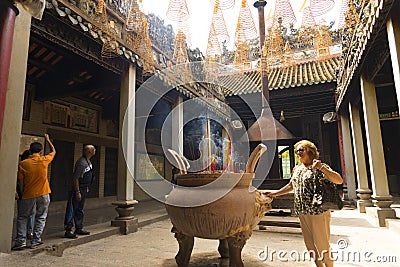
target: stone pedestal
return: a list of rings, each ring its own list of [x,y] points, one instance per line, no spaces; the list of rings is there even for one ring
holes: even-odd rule
[[[366,207],[373,207],[373,204],[371,200],[363,200],[359,199],[358,201],[357,199],[357,208],[360,213],[366,213]]]
[[[372,190],[368,189],[358,189],[356,190],[357,194],[358,199],[359,198],[357,201],[357,207],[359,212],[362,213],[366,213],[366,207],[372,207],[373,205],[371,198],[372,192]]]
[[[131,233],[136,232],[138,228],[138,219],[133,216],[134,205],[138,203],[139,202],[135,200],[131,200],[129,201],[121,201],[113,202],[112,204],[117,206],[116,210],[119,216],[115,218],[115,219],[111,221],[111,226],[120,227],[121,234],[125,235]]]
[[[375,226],[385,227],[386,225],[385,219],[392,219],[396,218],[396,213],[394,212],[396,211],[391,208],[368,207],[367,207],[366,208],[366,213],[368,216],[368,218],[372,224],[377,225]]]
[[[392,219],[396,218],[396,214],[394,210],[390,207],[393,202],[391,197],[390,195],[388,196],[373,196],[373,198],[372,202],[374,205],[374,207],[366,207],[366,212],[369,218],[372,219],[372,223],[381,227],[385,227],[386,225],[385,219]]]

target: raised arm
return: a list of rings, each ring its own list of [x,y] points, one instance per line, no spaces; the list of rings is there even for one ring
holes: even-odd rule
[[[325,177],[326,178],[330,181],[336,184],[342,184],[343,182],[343,180],[340,174],[335,171],[334,171],[329,167],[327,167],[327,165],[323,163],[319,160],[314,160],[313,163],[313,168],[317,169],[324,173]]]
[[[54,152],[54,154],[56,154],[56,150],[53,144],[50,139],[48,134],[45,134],[44,136],[46,141],[47,141],[50,146],[50,150],[52,150],[49,152]]]

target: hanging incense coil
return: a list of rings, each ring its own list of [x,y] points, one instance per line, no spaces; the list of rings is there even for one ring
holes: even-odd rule
[[[349,7],[349,1],[347,0],[342,0],[342,2],[340,10],[339,17],[338,28],[340,29],[344,27],[345,25],[346,14],[347,14]]]
[[[192,74],[190,66],[187,64],[189,61],[187,50],[187,45],[186,38],[185,34],[181,31],[178,31],[178,32],[175,39],[174,52],[172,60],[175,62],[176,66],[176,73],[179,85],[180,84],[186,84],[194,79],[192,79]]]
[[[303,9],[302,20],[301,26],[306,27],[314,27],[316,24],[315,19],[311,10],[309,6],[308,6]]]
[[[217,36],[215,32],[215,28],[213,24],[212,23],[209,34],[207,47],[206,52],[206,57],[211,58],[215,58],[216,55],[221,55],[222,52],[220,44]]]
[[[174,21],[179,21],[188,20],[189,16],[189,11],[186,2],[186,0],[170,0],[168,8],[166,14],[167,18]]]
[[[235,35],[235,47],[234,66],[237,68],[242,68],[245,63],[249,61],[250,47],[247,43],[251,40],[257,38],[257,33],[252,15],[246,0],[242,0],[241,7],[239,13]]]
[[[247,3],[247,0],[242,0],[241,7],[239,13],[238,21],[236,31],[236,38],[235,43],[238,42],[244,42],[258,37],[257,31],[255,25],[254,20],[249,7]],[[241,39],[236,39],[239,38],[239,35]],[[240,32],[240,35],[237,33]]]
[[[289,0],[280,0],[276,2],[275,7],[273,19],[273,23],[272,27],[276,27],[280,26],[279,23],[279,19],[281,22],[281,26],[285,27],[286,28],[290,28],[291,25],[296,23],[297,20],[292,7]]]
[[[213,11],[212,24],[211,28],[212,27],[214,27],[215,34],[217,37],[220,43],[225,42],[223,41],[229,42],[229,35],[225,21],[223,14],[220,7],[219,6],[219,1],[216,1],[215,4]]]
[[[155,73],[154,62],[153,52],[152,45],[150,38],[145,37],[147,38],[142,38],[138,39],[139,41],[137,45],[135,45],[135,50],[140,57],[140,61],[142,66],[142,75],[145,76],[149,76]]]
[[[101,51],[101,57],[106,58],[113,58],[117,56],[118,56],[118,43],[115,38],[109,37],[107,37],[105,42],[103,43]]]
[[[218,4],[218,5],[221,10],[225,10],[230,9],[235,6],[235,0],[211,0],[211,4],[214,6]]]
[[[140,57],[141,61],[143,65],[142,68],[143,68],[142,73],[145,76],[147,76],[155,73],[154,63],[153,46],[153,45],[149,36],[148,29],[148,25],[146,20],[144,24],[145,27],[143,31],[144,32],[144,36],[136,36],[135,40],[134,41],[134,49]]]
[[[325,14],[331,10],[335,5],[335,1],[333,0],[310,0],[310,8],[314,16],[320,16]]]
[[[177,32],[179,32],[183,33],[185,37],[185,41],[187,45],[190,45],[191,43],[191,36],[189,28],[188,21],[186,20],[182,21],[179,21],[177,24]]]
[[[101,57],[106,58],[112,58],[118,56],[118,42],[116,41],[116,37],[117,33],[114,27],[113,28],[114,23],[113,21],[109,22],[107,14],[107,7],[103,0],[99,0],[97,8],[97,13],[95,18],[94,18],[96,26],[93,28],[101,30],[102,33],[103,43],[101,50]]]

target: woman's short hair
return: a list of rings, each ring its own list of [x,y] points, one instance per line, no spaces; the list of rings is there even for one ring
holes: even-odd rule
[[[302,146],[306,151],[311,159],[318,159],[319,157],[319,153],[317,148],[315,144],[308,140],[300,140],[302,141],[298,141],[294,146],[295,150],[297,150],[297,147]]]

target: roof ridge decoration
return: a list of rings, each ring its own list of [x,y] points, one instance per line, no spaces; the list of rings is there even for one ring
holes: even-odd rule
[[[331,57],[330,51],[329,47],[333,45],[332,38],[332,37],[327,26],[323,25],[319,25],[316,32],[316,37],[314,43],[315,48],[317,52],[317,58],[326,58]]]
[[[284,47],[283,40],[283,39],[280,32],[278,28],[274,28],[269,30],[270,34],[266,36],[264,44],[265,49],[264,50],[265,52],[264,57],[266,61],[267,67],[268,70],[272,68],[272,67],[282,63],[283,47]]]
[[[129,12],[126,19],[126,30],[128,31],[132,31],[139,35],[143,36],[144,34],[145,27],[143,18],[144,14],[139,5],[137,1],[138,0],[131,0],[131,4],[129,10]]]

